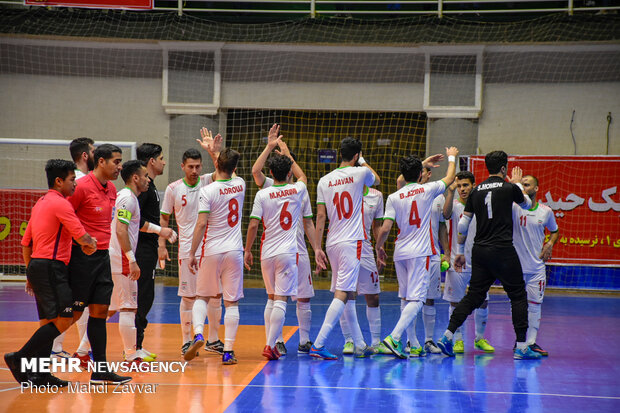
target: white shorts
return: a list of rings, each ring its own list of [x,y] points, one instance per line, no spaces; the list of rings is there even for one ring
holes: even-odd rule
[[[261,260],[261,270],[267,294],[273,294],[281,296],[293,296],[297,294],[298,288],[297,253],[292,254],[281,254]]]
[[[435,255],[430,258],[429,277],[429,284],[427,294],[427,299],[437,299],[441,298],[441,277],[440,270],[441,262],[439,256]]]
[[[298,284],[297,295],[292,297],[293,300],[297,300],[299,298],[303,299],[308,298],[312,298],[315,294],[312,281],[312,272],[310,260],[309,256],[306,254],[298,254],[298,261],[297,265],[298,273]]]
[[[233,302],[238,301],[244,297],[243,292],[243,251],[231,251],[202,257],[196,281],[196,295],[202,297],[214,297],[221,293],[224,300]]]
[[[189,266],[189,257],[184,259],[179,259],[179,275],[178,296],[185,297],[196,297],[196,284],[197,274],[191,273]],[[199,257],[196,258],[199,260]]]
[[[444,287],[443,298],[445,301],[457,303],[460,302],[465,295],[467,290],[467,287],[471,278],[471,272],[463,272],[459,273],[450,268],[446,272],[445,284]],[[489,301],[489,295],[487,291],[486,300]]]
[[[123,274],[113,273],[112,277],[114,285],[109,308],[110,311],[118,311],[121,309],[137,309],[137,300],[138,286],[137,281],[131,280]]]
[[[425,301],[428,288],[429,278],[429,265],[430,257],[423,256],[404,260],[394,261],[399,287],[399,298],[410,301],[414,300]]]
[[[343,242],[327,247],[326,250],[332,270],[332,284],[335,290],[350,292],[357,292],[357,283],[359,275],[361,250],[362,248],[362,240],[350,242]]]
[[[363,295],[378,294],[381,292],[379,279],[379,275],[377,271],[371,271],[365,267],[361,265],[359,274],[357,291],[359,295]]]
[[[546,274],[545,270],[538,273],[534,273],[524,274],[524,278],[526,285],[527,298],[529,302],[541,304],[543,300],[546,284]]]

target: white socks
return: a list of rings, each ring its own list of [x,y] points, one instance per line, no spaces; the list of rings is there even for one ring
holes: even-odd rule
[[[335,324],[340,318],[343,312],[344,312],[345,304],[344,302],[334,297],[326,313],[324,321],[318,334],[314,344],[316,348],[320,348],[324,346],[325,341],[333,328]]]
[[[484,338],[484,333],[486,328],[488,316],[488,307],[486,308],[479,308],[474,311],[475,329],[475,340],[477,341]]]
[[[69,330],[65,330],[65,331],[55,338],[53,342],[52,351],[53,352],[57,353],[62,351],[63,349],[63,344],[66,334],[66,332]]]
[[[136,338],[135,317],[135,313],[126,311],[120,311],[119,316],[119,330],[123,344],[126,358],[128,360],[133,360],[136,349]]]
[[[365,348],[366,346],[359,324],[355,305],[350,306],[346,305],[344,309],[343,314],[346,319],[348,325],[356,348]]]
[[[541,317],[541,304],[529,302],[528,305],[528,326],[526,343],[528,346],[536,343],[537,335],[539,328]]]
[[[197,298],[194,303],[192,311],[192,321],[194,330],[194,334],[203,334],[204,328],[204,324],[207,314],[207,303],[204,299]]]
[[[415,330],[415,320],[414,318],[414,323],[408,326],[405,330],[407,337],[407,341],[411,341],[415,340],[417,343],[417,338]],[[401,315],[408,302],[405,300],[401,299],[400,302],[400,307]],[[402,335],[401,338],[402,340]]]
[[[354,342],[348,322],[344,313],[340,318],[339,322],[345,342]],[[353,308],[353,311],[355,311],[356,300],[348,300],[346,304],[345,303],[345,308],[344,312],[346,312],[348,308]]]
[[[274,301],[275,300],[268,299],[264,310],[264,316],[265,332],[266,340],[268,340],[269,335],[270,331],[271,313],[273,309]]]
[[[310,341],[309,336],[311,321],[312,312],[311,309],[310,302],[303,302],[297,301],[296,313],[298,321],[299,329],[299,340],[302,345]]]
[[[183,344],[188,342],[192,340],[192,309],[194,304],[195,298],[181,297],[181,300],[179,308]]]
[[[423,303],[419,301],[409,301],[401,313],[399,320],[391,334],[392,338],[395,340],[400,341],[402,335],[405,330],[413,321],[422,307]],[[409,341],[413,341],[411,337],[409,337]]]
[[[239,309],[237,305],[226,307],[225,312],[224,318],[225,332],[224,351],[232,351],[235,340],[238,327],[239,323]]]
[[[369,327],[371,335],[371,345],[373,346],[378,345],[381,341],[381,314],[380,307],[370,307],[366,306],[366,313],[369,324]]]
[[[80,355],[87,355],[90,349],[90,344],[87,333],[87,328],[89,316],[89,308],[86,306],[82,315],[76,323],[81,340],[77,350],[76,349],[76,353]]]
[[[208,302],[207,312],[208,326],[208,342],[211,343],[218,341],[219,337],[218,332],[221,318],[222,308],[221,298],[210,298]]]
[[[284,323],[286,311],[286,301],[275,300],[273,304],[270,319],[270,329],[266,344],[271,347],[275,347],[276,339],[282,334],[282,328]]]
[[[424,326],[425,334],[425,342],[432,341],[433,339],[435,326],[436,316],[436,309],[434,305],[424,305],[422,309],[422,317]]]

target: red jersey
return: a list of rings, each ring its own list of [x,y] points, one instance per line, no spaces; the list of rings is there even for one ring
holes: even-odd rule
[[[50,190],[38,200],[32,210],[30,219],[21,242],[23,246],[31,245],[33,249],[31,257],[38,258],[58,260],[68,264],[71,254],[72,237],[77,239],[85,235],[86,231],[77,217],[71,204],[62,194],[55,190]]]
[[[91,171],[88,175],[79,180],[73,196],[68,198],[81,222],[88,233],[97,240],[97,246],[98,250],[108,250],[111,234],[111,223],[114,215],[116,196],[116,189],[112,181],[108,181],[104,188]]]

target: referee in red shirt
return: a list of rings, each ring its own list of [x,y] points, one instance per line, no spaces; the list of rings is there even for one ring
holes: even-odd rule
[[[93,354],[93,361],[97,363],[106,361],[107,334],[106,322],[113,286],[108,248],[111,235],[111,224],[114,213],[116,197],[116,189],[112,181],[117,179],[122,167],[122,150],[116,145],[104,144],[97,147],[94,153],[95,169],[86,176],[80,179],[74,194],[68,199],[85,229],[97,239],[97,251],[91,255],[85,255],[78,245],[73,245],[69,270],[69,279],[73,295],[73,310],[77,320],[81,315],[87,305],[90,314],[88,319],[87,332]],[[121,384],[130,381],[132,377],[124,377],[111,372],[92,372],[91,383],[96,384],[104,383]]]
[[[4,359],[17,382],[29,382],[33,385],[53,385],[63,387],[69,383],[48,373],[29,373],[21,371],[21,358],[30,358],[49,357],[53,340],[69,327],[73,323],[72,294],[69,284],[67,268],[71,254],[72,236],[82,247],[77,247],[83,254],[92,254],[96,251],[97,243],[86,231],[77,217],[72,206],[65,198],[75,193],[75,164],[69,161],[53,159],[48,161],[45,167],[49,191],[37,201],[31,212],[31,216],[21,243],[25,262],[27,266],[27,291],[35,296],[41,326],[18,352],[4,354]]]

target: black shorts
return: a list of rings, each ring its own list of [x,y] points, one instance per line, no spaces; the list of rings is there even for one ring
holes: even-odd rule
[[[80,246],[72,246],[72,253],[69,265],[69,275],[70,285],[73,292],[73,307],[74,311],[83,311],[86,306],[90,304],[96,304],[109,305],[112,293],[113,287],[109,254],[108,250],[98,250],[90,256],[83,253]]]
[[[33,258],[30,262],[27,269],[27,278],[33,290],[35,295],[38,313],[40,320],[46,319],[50,320],[59,317],[73,317],[72,306],[73,299],[68,276],[67,266],[62,262],[57,260]]]

